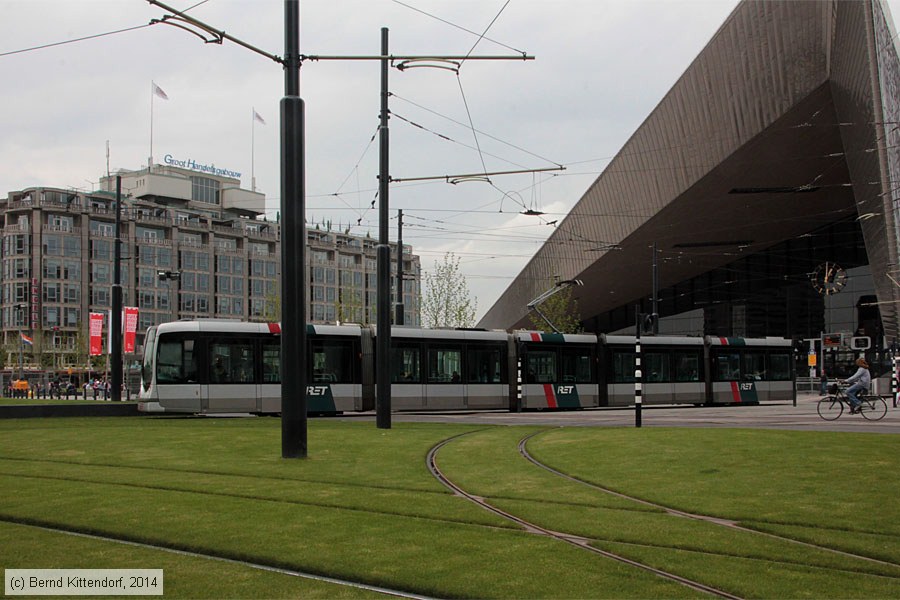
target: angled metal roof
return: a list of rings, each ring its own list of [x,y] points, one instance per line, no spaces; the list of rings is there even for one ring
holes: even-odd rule
[[[897,336],[898,287],[888,275],[898,266],[898,220],[893,207],[900,198],[900,127],[900,70],[890,20],[879,0],[852,2],[745,1],[738,5],[716,34],[481,321],[480,327],[520,327],[528,324],[526,304],[558,280],[583,279],[585,286],[577,290],[581,317],[590,330],[602,329],[599,317],[646,299],[652,292],[650,269],[654,242],[663,261],[659,274],[661,288],[678,286],[747,257],[784,247],[786,241],[810,238],[836,224],[848,223],[861,229],[873,274],[886,334]],[[791,278],[830,253],[826,240],[799,258]]]

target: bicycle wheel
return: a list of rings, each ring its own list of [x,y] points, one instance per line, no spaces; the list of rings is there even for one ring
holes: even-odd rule
[[[821,418],[827,421],[832,421],[838,419],[841,415],[843,411],[843,404],[840,399],[834,396],[828,396],[818,401],[817,412]]]
[[[875,396],[864,397],[861,406],[861,414],[865,419],[875,421],[881,420],[886,415],[887,409],[887,405],[883,398]]]

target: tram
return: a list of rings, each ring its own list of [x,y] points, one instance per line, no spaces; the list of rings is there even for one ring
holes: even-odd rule
[[[572,409],[631,405],[635,397],[635,340],[633,336],[492,331],[465,329],[427,329],[391,327],[391,402],[393,411],[494,410],[506,411]],[[210,319],[166,323],[148,328],[144,349],[139,409],[145,412],[218,413],[279,413],[281,409],[281,325]],[[727,404],[793,400],[795,392],[790,340],[775,338],[760,339],[656,336],[642,338],[643,404]],[[307,325],[307,412],[328,414],[369,411],[375,408],[375,351],[378,332],[375,326],[345,325]]]

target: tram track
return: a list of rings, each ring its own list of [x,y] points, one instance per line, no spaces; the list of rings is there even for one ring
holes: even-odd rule
[[[813,549],[830,552],[843,557],[893,567],[900,567],[897,563],[877,559],[776,534],[746,527],[734,520],[684,511],[619,492],[603,486],[583,480],[560,471],[535,459],[527,450],[527,442],[536,436],[551,430],[544,430],[531,433],[520,440],[518,444],[518,450],[520,455],[532,464],[557,476],[601,492],[659,510],[669,515],[705,522],[737,531],[749,533],[795,544]]]
[[[258,563],[216,555],[186,550],[127,539],[77,531],[30,522],[0,518],[0,522],[23,526],[48,532],[72,536],[97,541],[120,544],[143,549],[160,551],[181,556],[210,560],[289,576],[329,583],[362,590],[375,592],[395,597],[417,600],[435,600],[431,597],[393,589],[291,569]]]
[[[525,532],[543,536],[563,542],[578,548],[639,569],[678,583],[690,589],[733,600],[741,600],[741,597],[719,589],[640,562],[615,553],[591,546],[591,539],[585,537],[554,531],[505,511],[489,503],[486,499],[466,491],[444,474],[437,465],[436,456],[440,449],[458,438],[475,432],[467,432],[444,440],[434,446],[429,452],[426,458],[427,467],[436,479],[455,494],[496,515],[520,525]]]

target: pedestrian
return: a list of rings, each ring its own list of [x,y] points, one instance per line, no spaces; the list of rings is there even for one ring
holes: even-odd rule
[[[864,358],[858,358],[855,363],[858,368],[854,375],[843,382],[846,384],[851,384],[846,393],[850,402],[851,410],[851,414],[859,413],[859,407],[861,403],[856,394],[861,391],[868,392],[871,380],[871,376],[868,370],[869,366]]]
[[[819,396],[825,396],[827,389],[827,381],[828,381],[826,372],[824,365],[820,370],[820,387]]]

